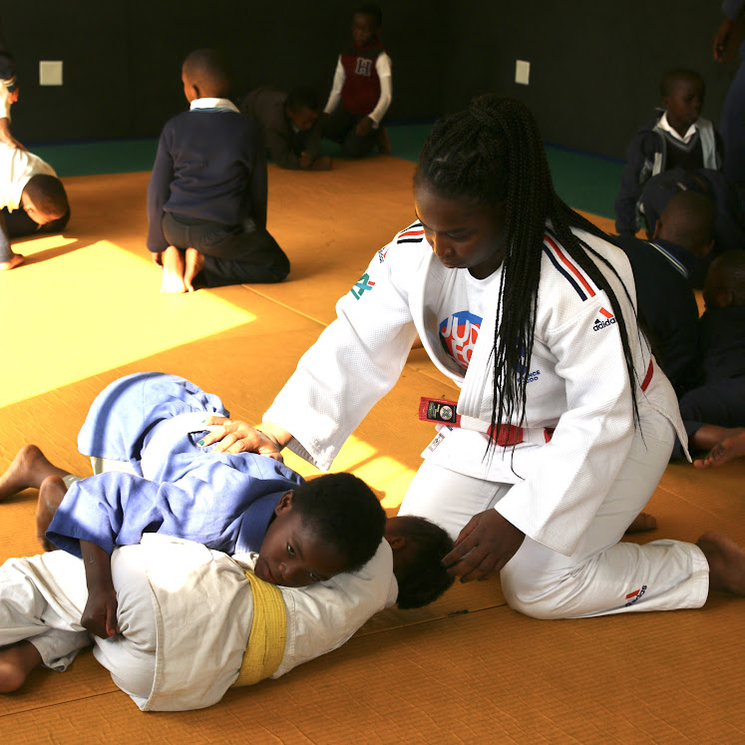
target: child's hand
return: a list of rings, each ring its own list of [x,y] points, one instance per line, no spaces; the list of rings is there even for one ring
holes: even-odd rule
[[[358,137],[367,137],[371,133],[373,126],[373,121],[368,117],[364,117],[356,126],[355,132]]]
[[[208,434],[197,443],[201,447],[205,447],[213,443],[217,443],[213,451],[235,454],[243,452],[251,452],[266,456],[284,462],[281,453],[282,445],[275,436],[255,428],[245,422],[237,420],[232,420],[219,416],[208,416],[204,421]]]
[[[90,590],[88,600],[81,621],[82,626],[91,633],[102,638],[114,637],[117,633],[117,600],[115,591],[112,587],[107,589]]]
[[[301,153],[299,161],[301,169],[306,169],[310,168],[313,162],[312,155],[304,151]]]
[[[153,263],[158,266],[162,267],[163,263],[162,256],[164,252],[152,252],[151,255]]]

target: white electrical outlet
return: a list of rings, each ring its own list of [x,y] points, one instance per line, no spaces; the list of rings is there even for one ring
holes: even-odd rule
[[[529,84],[530,70],[530,62],[521,60],[516,60],[515,75],[515,82],[519,84],[527,85]]]
[[[63,83],[63,61],[45,61],[39,61],[39,84],[42,86],[61,86]]]

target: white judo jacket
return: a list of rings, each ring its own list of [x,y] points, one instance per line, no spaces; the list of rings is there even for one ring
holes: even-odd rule
[[[548,234],[544,245],[533,348],[526,394],[525,441],[514,448],[499,449],[494,458],[484,458],[487,430],[491,417],[493,371],[490,356],[496,321],[497,291],[485,313],[466,374],[444,350],[438,335],[438,322],[456,309],[447,305],[459,270],[445,268],[437,259],[416,222],[377,253],[356,285],[336,304],[337,317],[301,359],[295,371],[263,417],[292,433],[290,449],[326,471],[344,442],[376,402],[391,389],[399,377],[417,333],[433,363],[462,389],[457,407],[463,429],[442,428],[425,455],[448,469],[490,481],[515,484],[497,506],[498,512],[533,539],[557,552],[570,555],[606,496],[640,431],[634,424],[633,407],[619,329],[608,298]],[[653,358],[645,339],[636,331],[635,290],[631,268],[622,250],[580,229],[575,234],[611,263],[621,280],[595,258],[614,290],[626,319],[636,372],[636,393],[642,424],[646,415],[662,415],[672,423],[683,443],[687,443],[674,391]]]

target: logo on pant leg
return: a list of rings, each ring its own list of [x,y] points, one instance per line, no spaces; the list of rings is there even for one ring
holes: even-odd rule
[[[626,600],[629,601],[625,603],[625,607],[631,606],[637,602],[645,593],[648,586],[644,585],[639,589],[626,595]]]

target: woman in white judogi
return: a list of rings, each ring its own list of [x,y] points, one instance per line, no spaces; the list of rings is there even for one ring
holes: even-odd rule
[[[685,442],[674,391],[656,364],[636,322],[633,276],[626,258],[597,228],[566,206],[554,192],[539,132],[531,113],[516,101],[486,96],[474,100],[468,110],[439,121],[425,143],[414,181],[417,220],[374,256],[364,275],[337,305],[337,317],[303,358],[255,431],[243,423],[221,422],[205,444],[223,438],[222,448],[233,453],[247,448],[270,454],[286,445],[321,468],[328,468],[340,447],[378,399],[395,385],[417,333],[434,364],[462,387],[455,421],[440,427],[398,513],[425,515],[457,536],[456,548],[446,559],[466,581],[500,571],[505,596],[512,607],[537,618],[578,617],[629,611],[700,607],[711,587],[743,593],[743,552],[725,537],[708,534],[697,545],[661,540],[642,546],[619,542],[626,528],[647,502],[665,469],[676,434]]]

